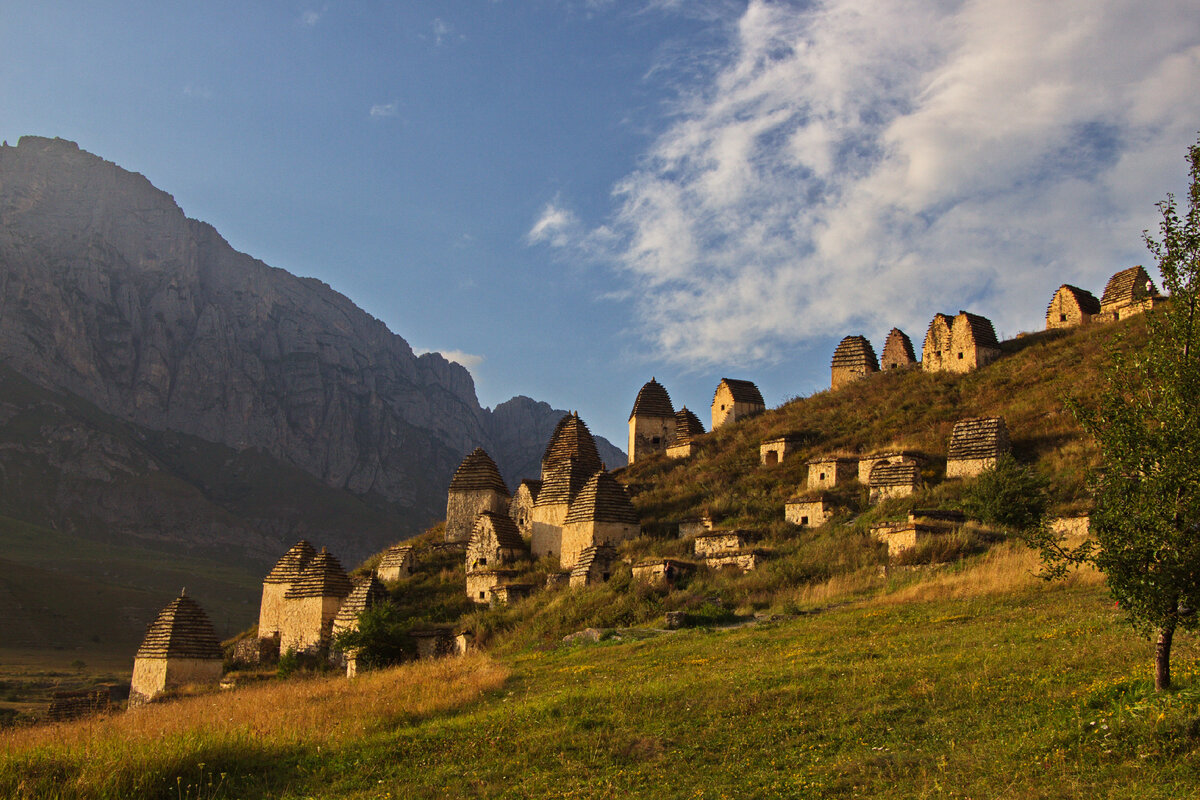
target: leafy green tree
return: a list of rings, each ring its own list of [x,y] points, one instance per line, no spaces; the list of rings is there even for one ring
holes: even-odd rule
[[[334,647],[343,652],[356,651],[359,665],[366,668],[379,668],[415,658],[416,654],[415,645],[409,635],[412,621],[404,617],[396,606],[388,601],[367,609],[360,615],[358,629],[343,632],[334,638]]]
[[[997,460],[995,467],[980,474],[967,491],[963,503],[964,511],[971,516],[984,522],[1005,526],[1019,532],[1036,528],[1040,523],[1047,507],[1046,481],[1038,472],[1017,462],[1011,455],[1006,454]]]
[[[1146,635],[1157,635],[1155,651],[1155,687],[1160,691],[1170,688],[1170,651],[1176,629],[1196,629],[1200,602],[1200,321],[1200,143],[1189,148],[1190,180],[1187,211],[1181,216],[1173,194],[1157,205],[1161,214],[1160,239],[1144,233],[1146,244],[1155,257],[1171,301],[1147,315],[1148,340],[1144,348],[1112,349],[1101,396],[1093,403],[1072,402],[1072,410],[1099,445],[1101,462],[1091,478],[1095,505],[1091,520],[1091,538],[1073,547],[1044,531],[1037,537],[1049,577],[1060,576],[1075,565],[1092,564],[1105,575],[1109,589],[1135,629]]]

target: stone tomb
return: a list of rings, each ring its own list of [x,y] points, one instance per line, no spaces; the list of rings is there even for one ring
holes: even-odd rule
[[[893,328],[887,336],[881,357],[881,367],[882,371],[905,368],[917,364],[912,343],[910,339],[904,332],[897,328]]]
[[[603,468],[594,440],[586,425],[575,412],[561,418],[542,457],[542,486],[537,495],[531,518],[531,549],[534,558],[561,555],[563,526],[571,504],[588,480]]]
[[[696,445],[694,440],[705,433],[704,427],[698,417],[685,407],[676,412],[674,434],[673,438],[667,448],[666,453],[669,458],[685,458],[690,456],[695,450]]]
[[[857,459],[849,457],[833,456],[824,456],[807,461],[808,471],[807,490],[812,491],[819,491],[831,489],[855,479],[857,475]]]
[[[529,554],[527,547],[514,522],[505,515],[488,512],[482,512],[477,519],[465,556],[467,598],[478,604],[490,603],[493,589],[509,582],[517,573],[513,566],[528,560]]]
[[[987,318],[961,310],[953,319],[944,314],[936,314],[928,329],[923,350],[922,369],[926,371],[945,371],[959,373],[967,372],[986,365],[1001,355],[999,344],[991,322]]]
[[[1123,319],[1139,314],[1153,307],[1163,299],[1146,272],[1140,265],[1115,273],[1107,283],[1100,301],[1100,316],[1104,321]]]
[[[831,364],[831,389],[836,390],[846,384],[880,370],[877,357],[869,341],[861,335],[853,335],[844,337],[835,350]]]
[[[571,569],[585,548],[600,545],[615,546],[621,542],[635,538],[641,534],[640,521],[624,487],[607,472],[597,472],[586,484],[572,503],[562,528],[562,546],[560,564],[563,569]]]
[[[742,550],[752,543],[752,537],[748,530],[736,530],[712,531],[696,537],[693,547],[694,553],[697,557],[706,558],[712,555],[722,555]]]
[[[637,396],[628,421],[629,432],[628,441],[628,463],[632,464],[648,456],[660,453],[664,453],[674,438],[675,430],[675,412],[668,393],[664,387],[653,378],[642,387]]]
[[[1100,302],[1095,296],[1083,289],[1068,284],[1064,284],[1056,290],[1049,303],[1046,314],[1046,330],[1074,327],[1089,323],[1101,310]]]
[[[644,560],[632,566],[632,576],[634,581],[647,584],[659,584],[672,585],[678,580],[694,571],[695,565],[689,562],[666,558]]]
[[[705,557],[705,563],[712,570],[731,570],[739,572],[753,571],[762,561],[762,554],[756,551],[743,551],[734,553],[715,554]]]
[[[955,424],[948,447],[946,473],[947,478],[973,477],[995,466],[999,457],[1010,450],[1007,428],[1003,417],[986,417],[960,420]]]
[[[294,545],[283,555],[264,579],[257,636],[261,639],[268,639],[279,636],[282,625],[285,595],[316,554],[316,550],[309,542],[302,540]]]
[[[604,545],[587,547],[581,552],[579,557],[569,574],[569,585],[574,588],[587,586],[607,582],[610,578],[619,560],[618,554],[615,548]]]
[[[785,505],[785,521],[800,527],[819,527],[825,524],[833,514],[832,504],[823,496],[816,497],[798,497],[788,500]]]
[[[129,701],[129,709],[150,702],[168,690],[187,685],[218,685],[223,671],[223,653],[213,626],[202,608],[183,591],[180,596],[166,606],[149,626],[135,657]]]
[[[894,498],[908,496],[919,490],[921,486],[920,467],[915,463],[880,461],[872,467],[868,481],[869,497],[868,502],[875,503]]]
[[[514,493],[508,509],[508,515],[513,520],[524,539],[528,540],[532,539],[533,510],[542,486],[542,481],[533,479],[523,479]]]
[[[417,562],[413,546],[409,545],[398,544],[390,547],[386,550],[375,570],[375,574],[381,582],[394,582],[411,576],[416,572]]]
[[[683,538],[699,536],[713,530],[714,522],[711,516],[704,516],[697,518],[693,518],[682,520],[678,523],[678,532],[679,538]]]
[[[469,540],[476,519],[483,510],[506,514],[512,498],[492,458],[482,449],[477,447],[465,458],[456,471],[449,485],[446,516],[445,538],[446,542],[464,542]]]
[[[765,466],[771,466],[781,463],[787,456],[796,452],[804,442],[803,438],[797,435],[786,435],[763,441],[760,445],[760,465]]]
[[[864,485],[868,484],[871,471],[877,464],[886,463],[907,463],[923,465],[926,459],[923,455],[912,451],[891,451],[872,454],[859,458],[857,472],[859,482]]]
[[[340,608],[332,624],[331,635],[335,638],[341,633],[357,630],[362,614],[370,608],[389,602],[390,598],[386,589],[379,579],[372,575],[357,583]],[[344,665],[347,677],[354,677],[358,671],[358,652],[352,649],[338,654],[331,654],[335,663],[340,661]]]
[[[711,429],[715,430],[723,425],[760,413],[765,410],[765,404],[759,390],[755,384],[749,381],[723,378],[715,391],[711,409]]]
[[[281,653],[313,651],[329,645],[333,622],[343,602],[353,589],[353,585],[338,560],[323,548],[303,571],[286,593],[280,637]]]
[[[534,588],[531,584],[517,583],[503,583],[494,587],[490,590],[491,600],[491,605],[506,604],[518,601],[526,598],[532,594]]]

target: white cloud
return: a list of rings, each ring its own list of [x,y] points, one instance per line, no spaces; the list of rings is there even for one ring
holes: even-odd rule
[[[187,97],[192,97],[204,100],[211,100],[214,96],[213,91],[207,87],[192,85],[186,85],[182,91],[183,95]]]
[[[435,18],[431,24],[436,46],[441,46],[447,37],[452,33],[452,27],[441,18]]]
[[[1183,181],[1185,152],[1200,128],[1194,88],[1200,81],[1200,8],[1188,0],[1059,0],[835,0],[797,4],[752,0],[736,20],[711,81],[690,91],[639,167],[614,186],[612,219],[590,230],[556,198],[537,218],[526,239],[605,262],[616,270],[635,298],[640,332],[658,357],[696,366],[739,359],[776,359],[798,340],[860,332],[877,338],[897,324],[919,341],[933,313],[967,308],[992,317],[1008,333],[1037,325],[1049,294],[1064,280],[1100,291],[1107,275],[1145,258],[1139,231],[1156,223],[1153,203]]]
[[[419,356],[431,352],[435,352],[442,356],[449,361],[458,363],[469,371],[473,370],[485,361],[485,357],[481,355],[470,354],[460,350],[414,350],[415,354]]]
[[[299,19],[300,23],[307,27],[315,27],[323,15],[323,12],[309,9],[302,12]]]
[[[398,106],[394,103],[387,103],[385,104],[378,104],[372,105],[369,111],[370,118],[383,118],[394,117],[398,115]]]

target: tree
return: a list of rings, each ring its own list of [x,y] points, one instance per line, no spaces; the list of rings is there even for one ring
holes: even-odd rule
[[[411,624],[390,601],[370,607],[361,613],[357,628],[339,633],[334,640],[334,647],[342,652],[355,652],[361,667],[369,669],[384,667],[414,658],[416,654],[415,646],[409,634]]]
[[[968,489],[964,497],[963,508],[971,516],[983,522],[1001,525],[1017,531],[1024,531],[1037,527],[1041,522],[1047,506],[1046,480],[1034,470],[1019,463],[1010,454],[1003,454],[992,469],[984,471]]]
[[[1145,635],[1157,635],[1154,664],[1156,691],[1171,688],[1170,655],[1175,630],[1197,628],[1200,597],[1200,307],[1200,142],[1189,148],[1190,180],[1187,212],[1181,217],[1173,194],[1157,205],[1161,214],[1160,239],[1144,233],[1143,238],[1156,260],[1170,301],[1146,315],[1147,341],[1144,347],[1122,349],[1119,342],[1111,349],[1102,394],[1093,405],[1073,400],[1070,408],[1099,445],[1100,464],[1090,477],[1095,504],[1089,540],[1074,547],[1044,531],[1033,538],[1041,548],[1047,576],[1055,577],[1080,564],[1091,564],[1105,575],[1109,590],[1136,630]]]

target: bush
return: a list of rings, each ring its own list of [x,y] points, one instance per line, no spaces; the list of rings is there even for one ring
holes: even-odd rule
[[[1044,517],[1048,502],[1046,479],[1035,470],[1020,464],[1007,453],[997,460],[995,467],[979,475],[974,484],[967,489],[963,501],[964,512],[983,522],[1000,525],[1022,532],[1036,528]]]
[[[366,610],[360,615],[357,629],[339,633],[334,640],[334,647],[342,653],[356,651],[359,665],[364,668],[373,669],[393,665],[416,657],[416,647],[409,633],[412,626],[412,620],[405,618],[392,603],[382,603]]]

